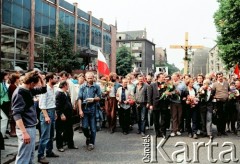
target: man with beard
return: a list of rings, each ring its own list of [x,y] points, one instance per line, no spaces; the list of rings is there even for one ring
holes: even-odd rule
[[[59,156],[52,152],[53,146],[53,141],[55,125],[55,116],[56,118],[55,109],[56,105],[55,104],[55,92],[54,85],[56,84],[57,80],[57,79],[56,75],[52,73],[48,73],[46,76],[47,87],[47,91],[45,94],[41,94],[39,98],[39,108],[41,109],[40,116],[41,136],[38,151],[38,162],[41,163],[49,163],[44,156],[44,152],[46,148],[46,156],[49,157],[59,157]]]
[[[90,151],[94,149],[95,140],[96,136],[96,112],[97,102],[100,101],[101,93],[100,86],[94,83],[93,84],[94,74],[91,72],[87,72],[85,76],[86,78],[87,83],[83,84],[84,85],[80,88],[78,98],[79,114],[81,118],[83,118],[82,124],[82,128],[85,138],[86,136],[86,141],[87,149]],[[90,127],[91,134],[89,134],[89,125]]]
[[[152,76],[151,75],[147,75],[146,78],[146,82],[149,86],[152,82]]]
[[[106,111],[107,115],[108,122],[111,134],[112,133],[114,133],[116,126],[116,115],[117,105],[116,94],[117,90],[120,86],[120,85],[117,81],[116,83],[117,75],[116,73],[110,73],[109,77],[111,82],[114,83],[109,92],[109,94],[107,98],[108,103]]]
[[[153,126],[152,128],[153,124],[153,120],[152,111],[151,110],[147,110],[146,113],[146,129],[148,130],[149,129],[153,129]],[[146,77],[146,81],[145,84],[150,85],[152,82],[152,76],[151,75],[147,75]]]

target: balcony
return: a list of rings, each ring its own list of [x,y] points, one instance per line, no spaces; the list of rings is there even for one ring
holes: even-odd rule
[[[142,57],[136,57],[134,58],[138,61],[142,61]]]

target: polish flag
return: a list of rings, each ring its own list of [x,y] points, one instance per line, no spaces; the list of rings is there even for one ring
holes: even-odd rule
[[[238,65],[237,63],[234,70],[234,74],[235,74],[237,78],[240,78],[240,74]]]
[[[107,77],[110,73],[106,60],[104,56],[98,48],[98,71],[100,74],[107,75]]]

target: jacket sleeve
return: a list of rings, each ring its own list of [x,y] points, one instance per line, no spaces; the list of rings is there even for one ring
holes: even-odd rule
[[[216,82],[212,84],[212,89],[211,93],[214,97],[216,93],[216,92]]]
[[[184,98],[188,98],[187,97],[189,94],[188,90],[184,90],[181,95],[183,99]]]
[[[64,107],[65,103],[65,101],[63,95],[64,97],[63,93],[59,92],[57,92],[56,95],[56,112],[58,116],[62,116],[60,115],[63,114]]]
[[[151,85],[147,86],[147,101],[149,105],[153,105],[153,88],[152,83]]]
[[[80,86],[79,88],[78,97],[77,99],[83,101],[83,93],[84,89],[83,91],[84,86]]]
[[[32,96],[39,95],[37,94],[42,94],[47,92],[47,86],[43,87],[37,88],[34,88],[31,90]]]
[[[101,90],[99,85],[96,85],[97,91],[96,96],[100,98],[101,98]]]
[[[13,117],[15,121],[20,120],[18,119],[22,119],[22,114],[24,111],[25,105],[26,105],[22,96],[23,95],[17,94],[15,94],[12,98],[12,103]]]

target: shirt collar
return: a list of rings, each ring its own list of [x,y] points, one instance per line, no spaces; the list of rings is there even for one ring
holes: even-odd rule
[[[220,84],[223,85],[224,82],[216,81]]]

